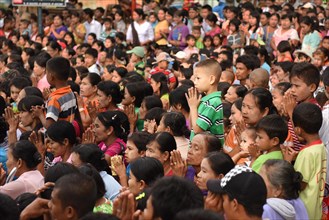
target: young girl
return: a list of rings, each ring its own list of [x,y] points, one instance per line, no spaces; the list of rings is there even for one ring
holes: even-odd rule
[[[151,136],[151,140],[147,146],[146,155],[148,157],[152,157],[157,159],[162,163],[164,171],[164,175],[167,176],[172,176],[173,172],[170,166],[170,156],[172,155],[169,153],[176,149],[176,143],[174,138],[170,133],[166,132],[159,132],[161,133],[156,133]]]
[[[29,62],[30,57],[33,57],[35,55],[35,51],[31,48],[24,48],[22,52],[22,53],[21,57],[24,64],[24,68],[28,70],[29,71],[31,71],[32,70],[30,66],[28,60]]]
[[[190,130],[190,117],[189,119],[190,113],[190,109],[185,95],[190,87],[188,86],[183,85],[170,92],[169,96],[169,100],[171,108],[171,111],[175,111],[180,112],[184,115],[186,121],[186,125]]]
[[[73,33],[71,32],[66,32],[63,39],[65,40],[67,46],[73,49],[76,45],[76,44]]]
[[[126,108],[126,109],[133,105],[134,109],[136,115],[137,113],[137,118],[138,120],[134,122],[131,121],[131,132],[134,132],[136,127],[138,131],[142,131],[144,124],[143,120],[140,119],[138,115],[139,109],[143,100],[143,98],[147,95],[152,95],[148,93],[150,89],[149,84],[143,81],[144,82],[134,82],[128,83],[125,87],[124,92],[124,96],[121,104]]]
[[[101,81],[101,82],[97,84],[97,89],[98,87],[97,93],[98,109],[103,109],[109,111],[118,110],[118,104],[120,104],[122,100],[122,96],[119,85],[111,81]]]
[[[316,29],[316,25],[312,18],[306,16],[302,18],[300,22],[301,28],[301,32],[303,35],[302,41],[302,45],[301,49],[304,51],[308,51],[311,54],[317,49],[320,44],[321,40],[321,36],[319,32]]]
[[[220,34],[216,34],[215,36],[214,34],[213,40],[214,50],[212,51],[217,52],[219,53],[222,45],[222,36]]]
[[[103,25],[104,29],[101,34],[99,40],[103,41],[104,43],[107,37],[111,37],[114,38],[117,31],[113,28],[113,22],[111,18],[106,18],[104,19],[103,20]]]
[[[204,54],[208,57],[210,57],[210,56],[214,50],[213,43],[213,38],[210,36],[205,36],[203,39],[204,48],[200,50],[199,54],[200,52],[200,54]]]
[[[112,72],[112,76],[111,80],[116,83],[120,84],[121,80],[126,76],[127,72],[126,68],[122,67],[118,67]]]
[[[287,114],[284,110],[283,100],[285,92],[291,87],[291,84],[288,82],[280,82],[274,86],[273,91],[272,89],[273,104],[276,108],[279,114],[279,115],[284,116],[288,116],[285,114]]]
[[[23,98],[18,102],[18,104],[19,118],[22,126],[26,129],[26,128],[30,128],[32,131],[36,131],[36,132],[43,127],[43,126],[38,116],[33,111],[33,107],[36,106],[40,106],[44,105],[44,103],[43,99],[37,96],[33,96],[31,95]]]
[[[92,45],[93,44],[96,39],[97,41],[97,37],[95,33],[89,33],[87,37],[87,42],[91,47]]]
[[[144,131],[149,132],[147,133],[154,134],[157,130],[157,128],[160,124],[161,119],[163,114],[166,112],[163,108],[155,107],[146,112],[144,119]]]
[[[154,95],[150,96],[146,96],[143,100],[141,104],[141,106],[139,110],[139,115],[140,119],[144,120],[145,118],[146,113],[151,109],[156,107],[163,108],[163,105],[161,100],[158,96]]]
[[[163,104],[163,108],[166,110],[169,110],[169,90],[168,86],[167,79],[166,75],[160,72],[161,73],[156,73],[151,76],[151,80],[150,83],[153,89],[154,94],[160,97],[161,100]]]
[[[279,62],[275,63],[271,72],[270,79],[270,80],[272,87],[276,86],[278,83],[283,82],[289,82],[289,74],[291,71],[292,67],[294,63],[286,61],[284,62]]]
[[[243,39],[242,39],[239,31],[239,27],[241,23],[239,19],[235,18],[231,20],[230,19],[229,25],[229,29],[230,33],[227,37],[227,41],[229,46],[231,46],[232,49],[237,51],[237,49],[241,48],[243,45]]]
[[[326,69],[329,64],[329,50],[323,47],[319,47],[313,54],[313,59],[312,64],[316,66],[320,71],[321,76],[323,72]]]
[[[246,45],[250,45],[250,42],[251,40],[262,41],[263,35],[264,37],[264,32],[263,28],[259,26],[260,20],[260,14],[256,11],[252,11],[250,14],[249,21],[248,30],[244,29],[243,28],[246,39]]]
[[[168,132],[174,136],[177,145],[177,149],[181,154],[183,160],[186,160],[189,144],[189,139],[185,138],[189,136],[187,127],[186,126],[186,122],[183,114],[178,112],[168,112],[163,115],[159,125],[157,128],[157,132],[161,132],[165,131]]]
[[[71,156],[72,151],[72,147],[76,144],[76,134],[74,126],[70,122],[64,121],[58,121],[49,126],[46,133],[47,139],[47,145],[49,149],[53,154],[55,158],[54,159],[52,163],[55,164],[58,162],[63,162],[72,163]]]
[[[43,90],[50,87],[50,85],[47,80],[46,68],[46,64],[49,59],[51,59],[51,56],[46,52],[42,52],[35,58],[33,72],[32,80],[33,86],[37,87],[40,91],[44,91]]]
[[[285,62],[283,61],[293,62],[293,59],[291,55],[292,48],[289,42],[290,41],[281,41],[277,46],[277,62]]]
[[[43,99],[43,96],[41,91],[37,88],[32,86],[27,86],[29,87],[26,87],[20,91],[16,100],[18,104],[24,97],[29,96],[36,96],[42,99]],[[36,105],[35,105],[33,106],[38,106]]]
[[[123,19],[124,14],[122,10],[117,10],[115,13],[114,17],[115,17],[114,23],[115,29],[116,29],[118,33],[119,32],[125,33],[126,31],[126,25]]]
[[[111,157],[115,155],[123,155],[126,147],[126,143],[125,142],[129,133],[129,122],[127,117],[124,112],[118,111],[109,111],[103,112],[98,114],[94,122],[93,130],[92,131],[95,138],[94,138],[99,147],[105,154],[105,158],[109,165],[111,164]]]
[[[230,156],[222,152],[214,152],[207,154],[202,161],[200,166],[201,168],[200,172],[197,175],[195,182],[199,189],[205,191],[207,190],[207,184],[208,180],[213,179],[222,179],[230,170],[234,168],[235,165]]]

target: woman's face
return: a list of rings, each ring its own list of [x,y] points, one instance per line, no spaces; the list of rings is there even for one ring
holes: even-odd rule
[[[150,83],[150,84],[152,87],[154,93],[157,94],[159,92],[161,83],[156,82],[155,80],[151,78]]]
[[[127,144],[125,152],[125,161],[126,159],[127,163],[129,163],[142,156],[142,154],[138,152],[138,149],[134,142],[130,140],[129,141],[128,139]]]
[[[94,36],[88,35],[87,39],[87,43],[90,45],[92,45],[95,39],[92,37]]]
[[[6,163],[7,169],[8,172],[6,173],[10,173],[11,172],[13,168],[17,166],[17,162],[19,162],[13,157],[12,152],[12,150],[10,149],[8,149],[7,154],[7,159]]]
[[[72,165],[74,165],[76,167],[80,167],[83,163],[80,158],[80,155],[74,152],[72,152],[71,157]]]
[[[104,72],[102,76],[102,78],[104,81],[108,81],[112,79],[112,75],[108,70],[107,68],[104,68]]]
[[[138,181],[136,177],[134,175],[130,169],[130,174],[129,178],[128,183],[129,190],[135,197],[138,196],[143,189],[143,188],[140,181]]]
[[[122,101],[122,105],[126,105],[127,106],[134,103],[134,97],[131,96],[127,88],[125,88],[124,91],[124,97]]]
[[[42,67],[37,64],[37,62],[34,62],[34,65],[33,72],[36,77],[42,77],[45,73],[45,68]]]
[[[262,26],[266,26],[268,23],[268,19],[266,15],[262,14],[260,16],[260,22]]]
[[[257,18],[256,18],[252,16],[249,17],[249,22],[250,26],[256,26],[257,24]]]
[[[57,17],[54,17],[54,21],[53,22],[56,27],[60,27],[61,26],[63,22],[61,18],[59,16],[55,16]]]
[[[301,23],[301,31],[304,35],[307,34],[311,31],[311,25],[308,25],[304,23]]]
[[[205,139],[203,135],[199,134],[195,136],[194,137],[192,140],[190,149],[188,150],[187,161],[188,164],[194,166],[200,166],[202,160],[205,156],[207,152],[206,147]]]
[[[21,122],[24,127],[27,127],[32,125],[34,121],[33,113],[32,113],[28,111],[20,111],[19,114],[19,118]]]
[[[152,157],[157,159],[163,164],[170,158],[166,158],[164,154],[160,151],[160,147],[158,143],[156,142],[158,141],[153,141],[147,145],[146,156],[148,157]]]
[[[97,98],[99,105],[98,107],[101,108],[105,108],[107,109],[109,107],[110,103],[109,97],[102,91],[101,90],[97,90]]]
[[[133,17],[132,15],[134,21],[139,21],[140,19],[140,18],[139,14],[134,11],[133,13]]]
[[[93,86],[90,82],[88,77],[86,77],[82,79],[80,86],[80,94],[81,96],[89,98],[90,97],[96,94],[97,90],[97,86]]]
[[[77,24],[79,21],[79,17],[77,17],[73,15],[71,17],[71,21],[73,24]]]
[[[95,137],[96,142],[99,143],[106,140],[110,134],[108,134],[108,129],[106,129],[106,128],[98,118],[96,118],[94,124],[93,132]]]
[[[159,10],[158,13],[158,17],[159,21],[161,21],[165,20],[165,12],[163,10]]]
[[[201,169],[199,173],[197,175],[196,181],[195,181],[197,186],[202,190],[207,190],[207,186],[206,185],[208,180],[213,179],[219,178],[218,177],[212,169],[209,163],[209,162],[208,158],[204,158],[201,163]]]
[[[169,132],[166,128],[164,121],[164,117],[161,118],[163,119],[161,119],[158,127],[157,128],[157,132]]]
[[[58,56],[59,54],[59,53],[58,49],[53,49],[52,47],[48,46],[47,47],[47,51],[52,58]]]
[[[230,115],[229,119],[231,123],[231,124],[236,125],[237,123],[242,121],[243,119],[241,111],[233,104],[231,108],[231,117]]]
[[[49,149],[50,147],[50,152],[55,156],[53,157],[63,156],[65,154],[66,150],[66,149],[65,145],[55,141],[48,137],[49,142],[48,143]]]
[[[171,24],[173,21],[173,16],[172,16],[167,12],[166,11],[166,16],[165,17],[168,23]]]
[[[112,73],[112,77],[111,80],[116,83],[119,83],[122,79],[122,78],[115,69]]]
[[[248,124],[252,126],[257,124],[260,119],[265,116],[265,112],[261,112],[257,104],[254,96],[250,93],[244,97],[242,105],[242,115],[244,120],[246,124]]]
[[[235,89],[232,85],[231,88],[230,86],[226,94],[225,95],[225,100],[230,103],[232,104],[233,103],[238,99],[238,95],[236,93],[236,87]]]

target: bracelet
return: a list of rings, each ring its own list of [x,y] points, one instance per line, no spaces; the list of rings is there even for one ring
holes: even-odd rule
[[[79,108],[79,112],[84,112],[84,108]]]

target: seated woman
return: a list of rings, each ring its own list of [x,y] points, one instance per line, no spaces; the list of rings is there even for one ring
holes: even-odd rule
[[[119,193],[121,186],[110,174],[110,170],[104,156],[104,153],[100,150],[96,144],[80,144],[82,145],[75,146],[72,151],[72,164],[77,167],[79,167],[82,165],[87,164],[91,164],[98,171],[102,178],[105,184],[105,198],[109,199],[109,200],[113,201]]]
[[[295,171],[293,166],[288,162],[284,160],[267,160],[263,165],[259,173],[264,180],[267,188],[267,204],[264,205],[264,211],[262,217],[264,219],[299,219],[308,219],[308,214],[306,209],[302,201],[299,197],[299,193],[301,190],[301,186],[303,177],[301,173]]]
[[[14,199],[23,193],[29,192],[33,193],[44,185],[44,178],[40,172],[37,169],[38,164],[41,163],[42,159],[37,149],[31,142],[25,140],[23,141],[19,141],[9,147],[7,154],[8,159],[6,163],[8,171],[7,183],[0,187],[0,192],[8,195]],[[5,178],[6,173],[1,169],[1,179]],[[18,178],[14,181],[11,181],[14,177],[15,176]]]
[[[173,172],[170,166],[170,162],[171,152],[176,149],[176,143],[174,138],[170,133],[166,132],[160,132],[152,135],[151,139],[148,145],[147,144],[146,156],[149,157],[153,157],[157,159],[162,163],[164,171],[164,175],[167,176],[172,176]]]

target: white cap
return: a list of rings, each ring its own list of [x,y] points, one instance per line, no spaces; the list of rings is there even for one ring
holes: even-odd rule
[[[183,51],[178,51],[180,52],[177,52],[174,56],[179,59],[186,59],[187,58],[187,54]]]

